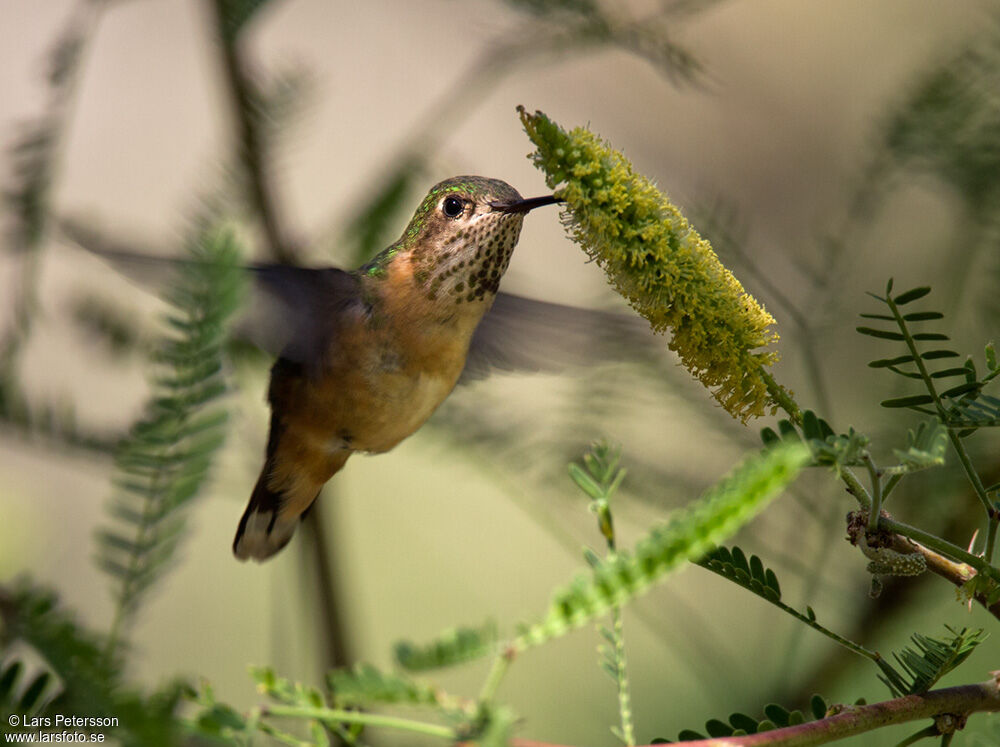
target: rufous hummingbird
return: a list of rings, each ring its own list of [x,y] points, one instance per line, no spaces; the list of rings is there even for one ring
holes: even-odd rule
[[[421,203],[400,239],[356,271],[324,270],[311,281],[321,286],[299,296],[301,322],[272,367],[268,398],[272,414],[264,464],[236,533],[232,549],[238,559],[263,561],[281,550],[291,539],[300,520],[322,488],[354,452],[381,453],[390,450],[421,427],[455,387],[465,367],[476,328],[492,305],[521,229],[524,215],[533,208],[558,202],[553,196],[525,199],[503,180],[461,175],[435,184]]]
[[[264,561],[288,544],[299,522],[326,483],[355,452],[380,453],[389,450],[420,428],[459,382],[479,378],[494,370],[558,370],[568,365],[647,357],[651,348],[646,327],[637,317],[560,305],[497,291],[528,210],[558,202],[554,195],[525,200],[503,180],[461,175],[436,184],[422,201],[400,239],[355,271],[261,263],[249,266],[255,295],[238,333],[278,356],[273,366],[267,398],[272,412],[265,461],[232,543],[236,558]],[[79,222],[63,220],[62,234],[142,282],[156,281],[160,270],[174,266],[178,261],[118,248]]]

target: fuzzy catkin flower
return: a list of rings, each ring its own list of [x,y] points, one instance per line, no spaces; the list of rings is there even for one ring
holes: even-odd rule
[[[577,128],[568,133],[540,112],[531,115],[519,106],[520,119],[537,150],[532,156],[535,165],[545,172],[547,183],[565,203],[563,218],[572,238],[605,270],[613,287],[659,332],[673,331],[669,346],[730,414],[745,422],[749,417],[762,415],[771,403],[760,367],[776,362],[777,352],[763,349],[779,338],[769,327],[776,322],[721,263],[709,244],[692,227],[676,207],[647,178],[634,172],[630,162],[586,129]]]

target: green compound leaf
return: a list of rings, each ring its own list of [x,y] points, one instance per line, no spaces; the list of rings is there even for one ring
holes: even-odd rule
[[[802,444],[784,443],[749,458],[732,473],[700,499],[680,512],[669,522],[655,529],[639,542],[632,553],[620,552],[603,561],[589,574],[581,574],[568,586],[556,593],[548,613],[543,620],[525,628],[515,642],[516,648],[526,648],[559,636],[631,600],[687,560],[698,558],[717,542],[733,533],[756,514],[790,482],[809,459],[809,452]]]
[[[811,719],[798,710],[790,710],[773,703],[765,706],[763,718],[758,719],[743,713],[732,713],[727,720],[713,719],[706,722],[703,733],[688,729],[681,731],[676,742],[696,741],[708,738],[720,739],[757,734],[774,729],[801,724],[811,720],[819,720],[825,717],[829,707],[827,702],[821,695],[813,695],[810,701]],[[670,740],[659,738],[652,740],[652,744],[673,744]]]
[[[931,287],[927,286],[923,286],[912,289],[893,297],[893,301],[897,306],[901,306],[928,295],[931,291]]]
[[[940,312],[934,311],[927,311],[925,312],[913,312],[903,315],[904,321],[923,321],[944,319],[944,315]]]
[[[353,670],[337,670],[328,674],[328,683],[333,695],[334,702],[342,706],[358,706],[376,704],[404,704],[422,706],[439,706],[438,692],[435,687],[400,674],[383,672],[370,665],[364,664],[356,666]]]
[[[406,157],[392,173],[379,180],[380,188],[373,194],[366,194],[363,204],[353,216],[349,218],[341,243],[347,247],[355,265],[367,262],[396,238],[390,233],[397,228],[399,222],[407,217],[415,183],[423,176],[426,165],[420,155],[414,153]]]
[[[910,396],[885,400],[880,403],[882,407],[889,408],[899,408],[919,406],[934,403],[933,397],[929,395],[913,395]]]
[[[419,645],[406,641],[398,642],[394,649],[395,659],[400,666],[411,671],[423,671],[452,666],[479,658],[495,652],[498,635],[496,624],[491,621],[478,628],[456,628],[446,631],[430,643]]]
[[[959,353],[955,351],[944,349],[940,349],[938,350],[928,351],[920,354],[920,357],[925,360],[931,360],[956,357],[960,357]]]
[[[930,375],[932,379],[947,378],[960,375],[965,376],[968,371],[967,367],[956,367],[944,369],[931,373]]]
[[[787,441],[796,442],[805,442],[812,454],[813,463],[817,465],[827,465],[837,467],[861,465],[860,457],[862,450],[868,445],[868,438],[852,428],[845,434],[836,434],[825,420],[816,416],[813,411],[807,410],[802,415],[802,435],[788,418],[778,421],[778,433],[769,427],[761,430],[761,438],[766,447]]]
[[[779,602],[781,598],[781,589],[775,573],[770,569],[765,567],[758,556],[753,555],[748,559],[742,549],[736,546],[730,549],[720,546],[707,553],[697,564],[726,578],[772,603]]]
[[[978,391],[981,387],[980,382],[976,381],[964,383],[946,390],[940,394],[942,399],[952,398]]]
[[[184,507],[198,494],[211,466],[213,456],[223,441],[227,417],[224,408],[206,409],[226,391],[222,365],[228,320],[241,302],[244,278],[238,266],[239,248],[232,232],[216,229],[203,232],[189,247],[192,260],[179,265],[179,277],[166,298],[172,308],[165,321],[168,328],[156,345],[157,372],[152,378],[153,391],[143,417],[119,446],[116,456],[115,496],[107,508],[112,521],[97,532],[97,564],[111,576],[120,611],[119,622],[125,622],[136,609],[145,591],[162,576],[184,531]]]
[[[978,645],[988,637],[983,630],[970,631],[966,628],[957,631],[949,626],[945,626],[952,634],[951,639],[937,639],[915,633],[911,638],[917,649],[908,647],[893,655],[903,671],[899,671],[883,659],[877,662],[883,674],[878,676],[896,697],[927,692],[940,678],[963,663]]]
[[[8,587],[0,587],[0,651],[8,651],[13,644],[33,648],[32,661],[43,661],[41,673],[33,669],[31,674],[13,659],[0,666],[0,714],[5,716],[1,723],[7,724],[8,709],[14,707],[17,713],[29,712],[119,719],[119,725],[109,736],[126,747],[167,747],[180,743],[180,725],[175,712],[183,683],[173,683],[162,691],[147,697],[129,689],[123,681],[121,657],[116,651],[108,651],[106,638],[87,629],[59,605],[55,595],[25,580]]]
[[[805,613],[795,609],[782,602],[780,585],[776,575],[771,569],[766,568],[758,556],[752,554],[748,560],[742,549],[734,546],[730,549],[722,546],[711,549],[696,564],[733,582],[756,595],[851,651],[872,660],[878,659],[877,655],[856,643],[841,636],[818,623],[815,613],[811,607],[807,607]]]
[[[863,326],[856,327],[857,332],[864,335],[877,338],[900,341],[905,340],[905,336],[898,332],[877,329]]]
[[[948,421],[948,426],[954,428],[1000,427],[1000,399],[982,394],[975,399],[960,399],[953,402]]]
[[[887,474],[896,473],[907,473],[938,466],[942,466],[945,462],[945,455],[948,443],[947,430],[937,419],[921,422],[915,430],[909,430],[907,438],[907,448],[903,450],[892,450],[899,462],[897,467],[889,467],[884,470]]]
[[[915,358],[911,355],[904,355],[889,359],[881,359],[872,361],[868,363],[868,366],[872,368],[889,368],[898,366],[905,363],[913,362]]]

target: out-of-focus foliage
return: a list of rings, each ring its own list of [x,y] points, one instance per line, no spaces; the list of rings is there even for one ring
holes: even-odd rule
[[[56,715],[96,719],[118,719],[118,728],[94,727],[84,731],[113,736],[129,747],[171,747],[181,742],[182,726],[177,714],[178,707],[188,688],[182,681],[172,682],[148,696],[127,687],[122,672],[125,663],[118,653],[108,648],[108,639],[82,627],[71,614],[61,608],[55,595],[26,581],[0,588],[0,652],[13,652],[28,647],[33,653],[32,662],[43,656],[41,665],[28,663],[29,659],[16,654],[0,657],[0,713],[4,727],[14,723],[9,716],[29,714],[42,718]],[[37,729],[23,729],[29,733],[37,733]]]
[[[163,320],[170,331],[156,344],[154,387],[144,418],[134,426],[116,454],[116,495],[107,509],[113,520],[98,533],[98,565],[113,578],[118,611],[111,635],[115,643],[121,626],[133,615],[144,592],[160,577],[170,561],[184,528],[184,508],[199,492],[214,456],[224,437],[227,413],[214,402],[226,391],[223,356],[229,318],[240,303],[244,275],[237,264],[240,253],[231,232],[219,229],[198,237],[191,247],[191,261],[181,265],[181,276],[166,299],[172,308]]]

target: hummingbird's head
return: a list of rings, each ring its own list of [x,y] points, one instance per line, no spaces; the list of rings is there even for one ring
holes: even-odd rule
[[[476,176],[459,176],[440,182],[431,189],[419,207],[396,247],[409,255],[414,279],[430,300],[452,299],[456,304],[493,298],[518,239],[524,215],[535,207],[556,202],[551,196],[526,200],[512,187],[503,181]]]

